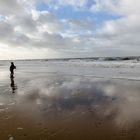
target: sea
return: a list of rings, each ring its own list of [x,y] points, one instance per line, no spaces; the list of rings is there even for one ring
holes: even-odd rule
[[[140,104],[140,57],[97,57],[95,58],[75,58],[59,59],[15,60],[1,60],[0,63],[0,133],[0,139],[5,140],[12,140],[16,139],[21,140],[59,140],[57,139],[66,140],[109,140],[140,140],[140,112],[139,108]],[[9,69],[11,61],[15,63],[16,69],[14,72],[14,77],[11,77]]]
[[[91,77],[102,78],[106,78],[136,80],[140,80],[140,57],[95,57],[91,58],[75,58],[55,59],[43,59],[31,60],[33,59],[25,60],[1,60],[0,63],[0,74],[1,80],[6,79],[9,74],[9,70],[10,62],[13,61],[17,67],[15,71],[17,77],[24,76],[31,76],[52,75],[57,75],[78,76]]]

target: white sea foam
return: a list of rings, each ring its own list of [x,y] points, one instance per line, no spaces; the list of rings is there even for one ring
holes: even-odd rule
[[[16,75],[21,77],[21,76],[25,77],[26,76],[30,77],[34,76],[47,75],[51,74],[52,75],[59,75],[78,76],[83,76],[111,78],[118,78],[136,80],[140,80],[140,65],[139,56],[137,59],[137,56],[134,60],[134,58],[129,59],[127,58],[102,58],[76,59],[69,59],[49,60],[34,60],[14,61],[16,66],[17,66]],[[9,67],[10,63],[7,61],[0,61],[0,74],[1,78],[0,80],[3,80],[4,78],[8,78],[9,74]]]

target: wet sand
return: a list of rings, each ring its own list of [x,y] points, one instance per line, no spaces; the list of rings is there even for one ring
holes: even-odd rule
[[[140,135],[139,133],[140,129],[140,112],[139,108],[140,104],[140,82],[138,81],[110,79],[96,78],[91,77],[69,76],[56,75],[42,76],[35,76],[31,78],[27,75],[23,78],[16,76],[12,79],[8,78],[5,82],[1,81],[0,96],[0,140],[133,140],[140,140]]]

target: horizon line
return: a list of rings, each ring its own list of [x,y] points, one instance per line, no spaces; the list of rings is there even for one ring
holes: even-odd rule
[[[140,57],[140,55],[138,56],[133,56],[135,55],[131,56],[98,56],[94,57],[96,56],[90,57],[71,57],[57,58],[32,58],[18,59],[0,59],[0,61],[22,61],[22,60],[26,61],[31,60],[56,60],[69,59],[84,59],[97,58],[125,58],[129,57],[127,58],[134,57]]]

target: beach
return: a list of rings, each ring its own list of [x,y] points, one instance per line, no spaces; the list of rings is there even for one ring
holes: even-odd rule
[[[10,61],[0,61],[0,129],[0,139],[3,140],[133,140],[140,140],[140,112],[139,108],[140,102],[140,62],[135,60],[124,61],[120,61],[84,60],[70,60],[38,60],[14,61],[16,68],[14,78],[10,78],[9,65],[10,67]]]

